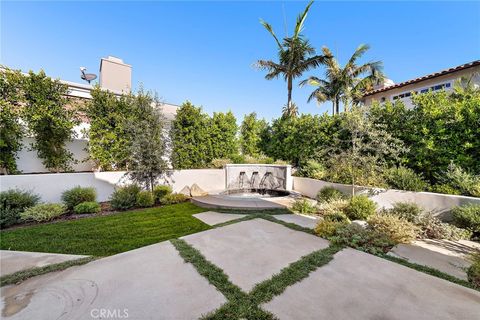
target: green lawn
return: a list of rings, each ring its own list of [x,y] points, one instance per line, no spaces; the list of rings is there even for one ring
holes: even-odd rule
[[[95,217],[34,226],[0,232],[0,248],[6,250],[13,250],[103,256],[111,255],[174,238],[209,229],[208,225],[193,217],[192,214],[206,211],[188,202],[180,204],[121,213],[108,216]]]

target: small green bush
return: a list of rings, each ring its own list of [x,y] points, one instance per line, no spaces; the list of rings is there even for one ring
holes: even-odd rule
[[[324,213],[323,216],[324,220],[339,222],[346,222],[350,223],[350,219],[346,216],[346,214],[340,211],[330,211],[332,212]]]
[[[457,241],[463,239],[470,239],[472,233],[468,230],[462,229],[450,224],[441,222],[438,218],[434,217],[431,213],[427,213],[420,216],[416,221],[416,225],[420,227],[420,235],[422,238],[435,239],[444,239]]]
[[[336,200],[345,198],[345,196],[342,192],[338,190],[333,187],[323,187],[317,194],[316,199],[320,202],[329,202],[333,200]]]
[[[314,160],[308,160],[305,162],[300,164],[300,167],[298,171],[298,175],[309,178],[322,180],[326,175],[326,169],[324,165]]]
[[[118,210],[126,210],[134,207],[136,204],[137,195],[141,190],[139,186],[135,184],[130,185],[118,188],[114,191],[110,198],[110,204],[113,209]]]
[[[475,252],[477,253],[472,254],[471,259],[472,263],[470,267],[468,268],[467,272],[467,276],[468,280],[475,288],[480,289],[480,252]]]
[[[373,215],[368,218],[368,227],[378,232],[385,234],[390,239],[396,243],[410,243],[415,240],[418,232],[418,228],[412,223],[395,215],[389,214],[383,214],[381,215]]]
[[[376,212],[376,204],[370,199],[364,195],[359,195],[351,198],[349,205],[346,207],[345,212],[348,217],[352,220],[365,220]]]
[[[167,195],[172,193],[172,189],[170,186],[166,185],[158,185],[154,187],[153,191],[153,195],[155,202],[155,203],[159,204],[163,198]]]
[[[245,163],[245,156],[238,154],[234,155],[232,155],[230,156],[230,160],[235,164],[241,164]]]
[[[95,188],[91,187],[83,187],[77,186],[73,188],[63,192],[61,197],[62,201],[70,211],[77,205],[84,202],[92,202],[96,201],[97,194]]]
[[[386,213],[388,214],[397,216],[410,222],[415,223],[419,216],[423,214],[423,210],[421,207],[414,203],[406,202],[397,202],[393,204],[392,208],[388,209],[382,211],[382,213]]]
[[[345,226],[347,222],[336,221],[324,219],[325,220],[322,220],[316,225],[315,229],[315,233],[319,236],[327,239],[335,235],[338,229]]]
[[[349,224],[337,229],[335,235],[329,238],[329,240],[336,244],[348,246],[359,250],[373,254],[386,254],[396,243],[385,234],[371,229],[366,229],[356,224]]]
[[[43,222],[51,220],[62,215],[66,212],[67,208],[63,204],[53,203],[46,203],[44,204],[39,204],[32,207],[27,208],[24,212],[20,214],[22,220],[27,221]]]
[[[161,204],[166,205],[168,205],[180,203],[188,201],[188,197],[182,194],[174,193],[170,194],[168,194],[161,200]]]
[[[391,188],[402,190],[413,191],[424,191],[428,189],[428,183],[424,180],[422,176],[415,173],[412,169],[400,166],[401,167],[395,167],[385,170],[384,174],[386,181]]]
[[[478,197],[480,197],[480,176],[471,173],[465,170],[452,162],[448,167],[446,171],[441,175],[437,177],[440,183],[441,184],[449,186],[453,189],[459,191],[463,195]]]
[[[217,159],[213,159],[211,162],[211,167],[214,168],[220,169],[224,168],[227,164],[231,164],[232,162],[233,161],[227,158],[219,158]]]
[[[437,184],[432,187],[432,192],[444,194],[457,195],[461,195],[461,191],[456,189],[453,187],[449,185],[443,184]]]
[[[345,199],[334,199],[328,202],[320,202],[317,206],[318,212],[324,216],[329,214],[341,212],[341,213],[345,213],[345,211],[349,204],[349,201]]]
[[[21,221],[20,213],[26,209],[35,205],[39,202],[40,198],[39,196],[28,191],[24,191],[17,189],[12,189],[6,191],[0,192],[0,227],[3,228],[22,222]]]
[[[145,191],[140,191],[137,195],[136,201],[136,205],[139,207],[150,207],[154,205],[155,203],[154,198],[151,192],[149,191],[147,191],[143,190]]]
[[[79,204],[74,207],[74,212],[77,214],[82,214],[97,213],[101,211],[101,207],[99,203],[92,201],[88,202],[83,202]]]
[[[470,204],[468,205],[454,208],[452,211],[453,221],[456,226],[467,229],[471,231],[476,235],[480,234],[480,205]]]
[[[315,206],[311,203],[311,201],[305,198],[300,198],[302,199],[296,199],[292,205],[291,208],[293,211],[306,214],[310,214],[315,212],[316,210]]]

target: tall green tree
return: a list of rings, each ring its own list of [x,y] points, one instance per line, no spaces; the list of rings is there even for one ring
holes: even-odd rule
[[[22,74],[18,71],[11,70],[7,68],[3,68],[0,72],[0,160],[0,170],[5,174],[10,174],[18,172],[16,163],[17,153],[22,149],[22,140],[24,129],[20,121],[22,106],[24,99],[24,94],[22,89],[23,79]]]
[[[24,83],[25,99],[26,103],[22,118],[27,122],[29,133],[36,139],[32,145],[36,151],[44,166],[48,169],[55,172],[66,171],[70,171],[75,160],[72,153],[67,149],[67,142],[72,141],[75,136],[74,127],[79,121],[76,115],[76,109],[73,101],[67,97],[69,87],[58,80],[53,80],[45,75],[43,71],[36,74],[30,70],[29,76],[24,78]]]
[[[128,168],[130,153],[131,139],[129,127],[130,118],[134,118],[137,114],[133,106],[132,102],[134,98],[127,95],[118,96],[111,92],[104,90],[97,86],[91,91],[92,99],[86,106],[85,112],[90,122],[90,127],[88,131],[88,148],[91,159],[96,163],[99,169],[107,171],[110,170],[122,170]]]
[[[309,96],[308,102],[314,99],[320,104],[328,101],[332,101],[332,114],[340,113],[340,104],[342,101],[345,109],[349,104],[357,105],[365,92],[373,88],[373,85],[384,78],[382,71],[382,61],[377,61],[369,62],[359,65],[358,60],[371,48],[367,45],[361,44],[355,51],[343,68],[328,47],[323,47],[322,50],[325,58],[322,62],[326,68],[324,79],[312,76],[300,82],[301,87],[306,84],[317,87]]]
[[[242,154],[247,156],[258,157],[261,152],[261,146],[260,146],[262,138],[261,136],[263,131],[267,128],[267,122],[263,119],[257,119],[257,114],[254,112],[246,115],[245,116],[240,127],[240,145]]]
[[[292,101],[292,91],[294,79],[301,77],[304,72],[317,67],[326,60],[324,55],[315,55],[315,49],[310,44],[308,40],[301,33],[303,30],[305,21],[309,10],[313,3],[311,0],[304,11],[298,16],[292,36],[286,36],[281,42],[277,37],[273,30],[272,26],[261,19],[261,23],[272,36],[278,48],[278,62],[267,60],[258,60],[256,65],[260,69],[268,71],[265,77],[268,81],[282,76],[287,83],[287,100],[286,109],[293,108]]]
[[[131,132],[131,145],[129,149],[130,159],[130,169],[129,176],[138,183],[153,192],[154,186],[162,179],[166,179],[169,173],[165,126],[165,118],[161,110],[161,103],[156,95],[142,89],[131,97],[131,101],[137,117],[130,118],[127,127],[128,131]]]
[[[211,152],[209,131],[210,121],[209,116],[202,112],[201,108],[195,106],[187,101],[178,109],[174,120],[171,125],[171,132],[172,156],[172,164],[175,169],[204,168],[212,161]]]
[[[230,110],[226,113],[218,112],[214,112],[213,116],[210,122],[209,132],[211,151],[211,157],[214,159],[225,158],[229,158],[233,155],[238,154],[238,145],[237,132],[238,128],[236,123],[236,119],[234,115]]]

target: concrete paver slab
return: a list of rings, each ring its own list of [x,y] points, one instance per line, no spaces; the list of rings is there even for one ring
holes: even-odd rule
[[[88,256],[80,255],[54,254],[50,253],[28,252],[18,251],[0,250],[0,276],[11,274],[20,271],[33,268],[46,266],[87,257]]]
[[[243,214],[238,214],[220,213],[212,211],[206,211],[208,212],[204,212],[197,214],[192,215],[196,218],[209,225],[214,225],[230,221],[238,219],[245,217],[245,215]]]
[[[412,244],[400,244],[394,247],[388,254],[394,256],[405,259],[411,262],[427,266],[441,271],[461,279],[467,280],[466,269],[472,264],[467,256],[476,250],[480,250],[480,245],[471,241],[465,241],[433,240],[427,239],[413,242]]]
[[[291,263],[296,261],[303,256],[317,250],[328,247],[328,241],[303,232],[295,231],[281,225],[262,219],[253,219],[183,237],[183,239],[200,251],[208,260],[224,270],[232,282],[244,290],[249,291],[258,283],[269,278]]]
[[[263,306],[267,310],[273,313],[283,320],[288,319],[335,319],[339,320],[364,319],[387,319],[392,320],[409,319],[424,320],[477,319],[480,313],[480,293],[444,280],[427,275],[395,263],[352,249],[345,249],[335,255],[334,260],[310,274],[308,278],[290,287],[282,294]]]
[[[276,215],[274,216],[275,218],[289,223],[293,223],[306,228],[314,229],[318,222],[318,219],[314,217],[307,217],[295,214],[283,214],[281,215]]]
[[[2,319],[49,319],[72,320],[76,319],[109,318],[137,320],[152,319],[193,319],[212,311],[227,301],[208,281],[199,275],[192,265],[184,262],[170,242],[156,244],[98,260],[84,265],[30,279],[17,286],[1,287],[2,306]],[[111,316],[115,313],[116,317]]]

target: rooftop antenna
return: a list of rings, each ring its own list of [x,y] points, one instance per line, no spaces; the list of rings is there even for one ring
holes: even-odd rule
[[[97,77],[97,75],[90,73],[85,73],[86,69],[87,71],[86,67],[80,67],[81,74],[80,78],[86,81],[90,84],[93,79],[94,81]]]

